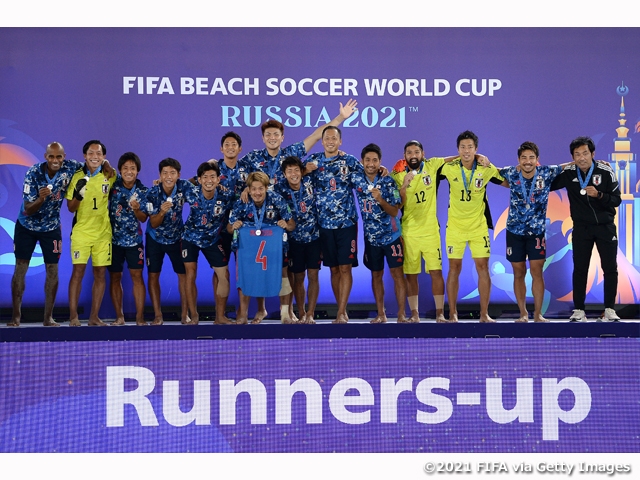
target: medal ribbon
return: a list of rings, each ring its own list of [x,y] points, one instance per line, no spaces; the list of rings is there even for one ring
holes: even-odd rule
[[[256,229],[259,230],[261,229],[265,211],[266,209],[267,198],[265,195],[265,199],[260,209],[256,209],[255,203],[252,201],[250,204],[251,210],[254,216],[254,221]]]
[[[464,169],[462,162],[460,164],[461,174],[464,185],[465,191],[468,194],[470,190],[469,187],[472,183],[477,164],[476,160],[474,160],[469,181],[469,183],[467,183],[466,175]]]
[[[525,183],[525,179],[523,176],[521,171],[517,173],[519,173],[519,177],[521,188],[522,193],[524,197],[525,203],[528,204],[533,203],[533,195],[535,184],[535,179],[537,168],[534,171],[534,175],[531,179],[531,185],[529,191],[526,190]]]
[[[577,173],[577,177],[581,187],[583,190],[587,187],[592,175],[595,166],[595,162],[592,162],[592,164],[589,170],[586,175],[586,180],[585,178],[584,183],[581,178],[581,171],[579,167],[576,171]]]

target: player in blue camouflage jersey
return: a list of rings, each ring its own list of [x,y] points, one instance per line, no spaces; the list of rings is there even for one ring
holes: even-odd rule
[[[107,267],[110,277],[110,295],[114,307],[116,318],[112,325],[124,325],[122,277],[125,259],[132,281],[132,288],[136,311],[136,325],[147,325],[144,319],[144,311],[146,292],[143,276],[144,256],[141,222],[146,222],[148,216],[140,210],[141,203],[145,202],[147,187],[137,178],[141,168],[140,158],[134,152],[126,152],[119,158],[118,165],[119,174],[111,190],[109,200],[109,212],[112,229],[112,260],[111,265]]]
[[[288,269],[289,279],[292,284],[299,315],[299,323],[314,324],[315,309],[319,293],[319,272],[321,264],[321,249],[314,190],[311,179],[302,175],[305,169],[299,157],[292,156],[284,159],[281,166],[287,182],[276,184],[275,189],[287,202],[293,214],[296,225],[294,230],[289,234]],[[305,272],[308,272],[308,308],[305,309]]]
[[[148,275],[148,282],[149,294],[154,310],[154,319],[151,325],[163,325],[160,297],[161,293],[159,279],[165,254],[169,256],[174,271],[177,275],[181,306],[181,321],[184,325],[192,323],[188,315],[188,309],[186,291],[186,272],[181,251],[181,239],[184,226],[182,212],[187,196],[195,190],[195,186],[186,180],[180,179],[181,164],[173,158],[166,158],[159,162],[160,183],[147,190],[146,201],[141,205],[141,209],[149,218],[145,239]]]
[[[383,282],[384,262],[386,258],[393,280],[398,309],[397,317],[400,323],[406,322],[404,307],[404,301],[406,294],[406,283],[403,276],[403,267],[404,249],[399,216],[401,201],[400,195],[394,180],[388,176],[383,176],[379,173],[382,155],[380,147],[375,144],[369,144],[362,149],[361,157],[365,173],[354,172],[351,178],[359,204],[365,236],[364,264],[371,272],[372,288],[377,308],[377,315],[370,323],[386,323],[387,319],[384,306],[384,286]]]
[[[518,148],[518,167],[514,166],[506,167],[499,170],[510,190],[510,203],[507,221],[506,248],[507,258],[512,264],[514,275],[514,291],[520,312],[518,323],[528,323],[528,313],[526,303],[526,289],[525,278],[527,269],[526,262],[528,257],[532,281],[532,291],[534,299],[534,322],[548,322],[541,314],[544,291],[543,269],[546,256],[546,244],[545,239],[547,206],[551,183],[563,170],[563,166],[554,166],[539,165],[539,149],[534,142],[525,142]]]
[[[15,225],[14,240],[14,250],[16,262],[11,284],[13,313],[8,326],[20,327],[22,300],[25,288],[25,278],[32,255],[38,242],[42,251],[46,275],[45,281],[44,326],[58,326],[52,316],[58,285],[58,263],[60,255],[62,239],[60,221],[60,209],[70,182],[75,172],[81,169],[83,164],[74,160],[67,160],[63,146],[57,142],[53,142],[48,145],[44,154],[45,161],[32,166],[26,173],[23,188],[23,202]]]
[[[277,193],[268,191],[269,178],[264,172],[253,172],[248,176],[247,183],[249,190],[249,202],[245,203],[241,200],[237,201],[233,207],[230,215],[227,230],[230,234],[244,226],[254,227],[259,231],[262,226],[270,226],[277,225],[291,233],[295,227],[295,222],[292,214],[285,200]],[[286,258],[287,244],[285,240],[283,247],[282,284],[280,292],[281,318],[282,323],[294,323],[289,314],[289,296],[291,289],[287,274],[287,267]],[[248,306],[250,297],[245,296],[239,287],[240,307],[238,312],[236,324],[247,324]],[[235,234],[232,247],[236,252],[238,244]],[[263,318],[255,317],[251,323],[256,324],[261,322]]]
[[[337,316],[333,323],[348,323],[348,317],[346,308],[353,281],[352,268],[358,265],[357,254],[357,222],[358,218],[353,194],[352,173],[364,173],[363,165],[352,155],[340,154],[339,148],[342,143],[341,130],[336,126],[327,126],[322,133],[323,152],[311,155],[305,164],[306,171],[310,173],[315,191],[323,259],[323,264],[331,268],[331,282],[338,309]]]
[[[281,166],[283,159],[289,156],[305,157],[309,151],[321,138],[323,129],[329,125],[338,126],[357,109],[357,102],[351,98],[345,105],[339,104],[339,115],[326,124],[315,129],[313,133],[300,142],[281,148],[284,141],[284,125],[279,121],[271,119],[261,125],[262,139],[266,148],[259,150],[253,150],[240,159],[240,167],[245,168],[247,172],[261,171],[267,174],[270,179],[269,191],[273,191],[274,185],[285,181]],[[264,299],[258,297],[258,309],[255,318],[260,319],[264,318],[267,314],[264,304]],[[245,188],[242,198],[246,203],[248,196],[248,192]],[[291,304],[290,315],[295,319]]]
[[[187,191],[186,202],[190,204],[190,210],[182,236],[182,255],[186,271],[186,285],[187,301],[191,320],[196,325],[199,321],[199,315],[197,311],[197,289],[196,282],[198,257],[201,250],[214,272],[214,277],[218,279],[214,284],[214,293],[216,301],[216,324],[228,324],[232,323],[225,315],[226,304],[229,293],[229,282],[228,263],[229,257],[222,244],[221,233],[228,223],[229,210],[234,198],[234,190],[218,188],[220,180],[219,174],[220,170],[216,163],[204,162],[198,167],[197,174],[198,184],[193,192]]]

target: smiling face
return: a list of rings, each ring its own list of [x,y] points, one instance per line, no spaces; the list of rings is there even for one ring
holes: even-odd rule
[[[419,169],[421,163],[424,157],[424,152],[419,146],[415,145],[410,145],[405,149],[404,156],[406,161],[411,169],[415,170]]]
[[[297,190],[300,188],[302,176],[302,172],[298,166],[288,166],[285,170],[284,175],[290,186],[292,189]]]
[[[55,143],[51,143],[47,148],[44,157],[47,162],[47,166],[48,174],[51,178],[59,171],[66,156],[64,149],[61,144]]]
[[[527,178],[531,178],[536,168],[538,162],[538,158],[535,153],[531,150],[524,150],[520,155],[518,159],[519,164],[524,177]]]
[[[475,158],[477,151],[477,147],[472,139],[464,139],[459,142],[458,149],[458,153],[461,159],[464,164],[468,164],[472,163]]]
[[[90,173],[94,173],[102,164],[104,160],[104,154],[102,148],[100,144],[91,144],[88,148],[86,154],[84,154],[85,162],[88,169]]]
[[[340,147],[342,143],[341,136],[338,130],[331,128],[325,131],[322,137],[322,144],[324,148],[326,157],[329,158],[337,155]]]
[[[258,206],[262,205],[266,197],[267,188],[262,182],[258,181],[253,181],[249,188],[249,194],[254,203]]]
[[[380,159],[377,153],[373,152],[367,152],[363,158],[362,161],[366,175],[371,178],[375,178],[379,170],[380,166]]]
[[[125,187],[130,188],[135,182],[137,178],[138,173],[138,169],[136,163],[132,160],[127,160],[122,166],[120,170],[120,174],[123,180]]]
[[[219,183],[219,178],[217,174],[214,170],[210,170],[203,173],[198,179],[199,182],[202,187],[202,190],[205,195],[209,194],[213,195],[214,192]]]
[[[174,167],[164,166],[160,172],[160,178],[161,184],[165,193],[170,194],[180,176],[180,172],[178,172]]]
[[[572,156],[577,165],[583,172],[587,172],[590,168],[593,162],[595,156],[595,152],[590,152],[588,145],[582,145],[574,150]]]
[[[226,137],[221,147],[221,152],[224,156],[224,160],[235,160],[238,156],[242,150],[236,139],[232,137]]]
[[[271,127],[265,129],[262,139],[268,151],[272,155],[276,155],[279,150],[281,145],[284,140],[284,134],[277,128]]]

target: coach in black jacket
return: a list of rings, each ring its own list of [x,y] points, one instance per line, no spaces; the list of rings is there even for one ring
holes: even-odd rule
[[[618,281],[617,262],[617,250],[618,244],[616,227],[614,223],[617,208],[622,201],[618,182],[615,173],[608,162],[594,160],[595,144],[590,137],[578,137],[571,142],[570,149],[575,164],[568,167],[553,181],[551,191],[566,187],[570,204],[570,212],[573,223],[572,243],[574,268],[573,273],[573,289],[574,309],[570,321],[586,322],[585,306],[586,286],[589,266],[594,243],[598,250],[604,275],[604,315],[597,321],[620,321],[614,309]]]

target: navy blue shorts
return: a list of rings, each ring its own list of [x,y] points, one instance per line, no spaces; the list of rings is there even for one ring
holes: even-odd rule
[[[123,272],[125,259],[129,270],[142,269],[144,265],[144,249],[142,243],[138,245],[130,247],[124,247],[112,244],[112,260],[111,265],[107,267],[108,271],[111,273],[119,273]]]
[[[308,269],[320,269],[322,257],[321,252],[321,245],[320,238],[308,243],[299,243],[289,239],[288,262],[289,271],[293,273],[300,273],[304,272]]]
[[[185,274],[186,272],[181,252],[181,241],[178,241],[171,244],[162,244],[152,239],[148,233],[146,235],[146,252],[148,272],[151,273],[160,273],[162,268],[165,253],[169,256],[173,269],[176,274]]]
[[[231,253],[232,251],[231,246],[233,238],[233,234],[228,233],[224,227],[220,234],[220,242],[223,249],[225,253],[226,258],[230,258]]]
[[[199,253],[201,251],[208,262],[211,268],[227,266],[229,258],[226,254],[220,240],[213,245],[203,248],[193,243],[183,239],[182,242],[182,258],[185,263],[198,261]]]
[[[39,242],[45,264],[58,264],[62,247],[62,243],[61,230],[60,226],[56,229],[46,232],[39,232],[28,229],[21,224],[20,221],[16,221],[14,232],[14,250],[16,259],[30,260],[37,244]]]
[[[506,242],[506,255],[509,262],[517,263],[526,261],[528,256],[529,261],[534,260],[544,260],[546,257],[546,247],[545,234],[527,236],[519,235],[507,231]]]
[[[335,229],[328,229],[320,228],[320,236],[323,264],[328,267],[335,267],[341,265],[351,265],[354,267],[358,267],[357,250],[357,224],[353,226]]]
[[[365,239],[364,265],[371,271],[380,271],[384,270],[384,263],[385,257],[389,268],[402,267],[404,262],[404,247],[402,237],[397,237],[399,238],[387,245],[383,246],[373,246]]]

